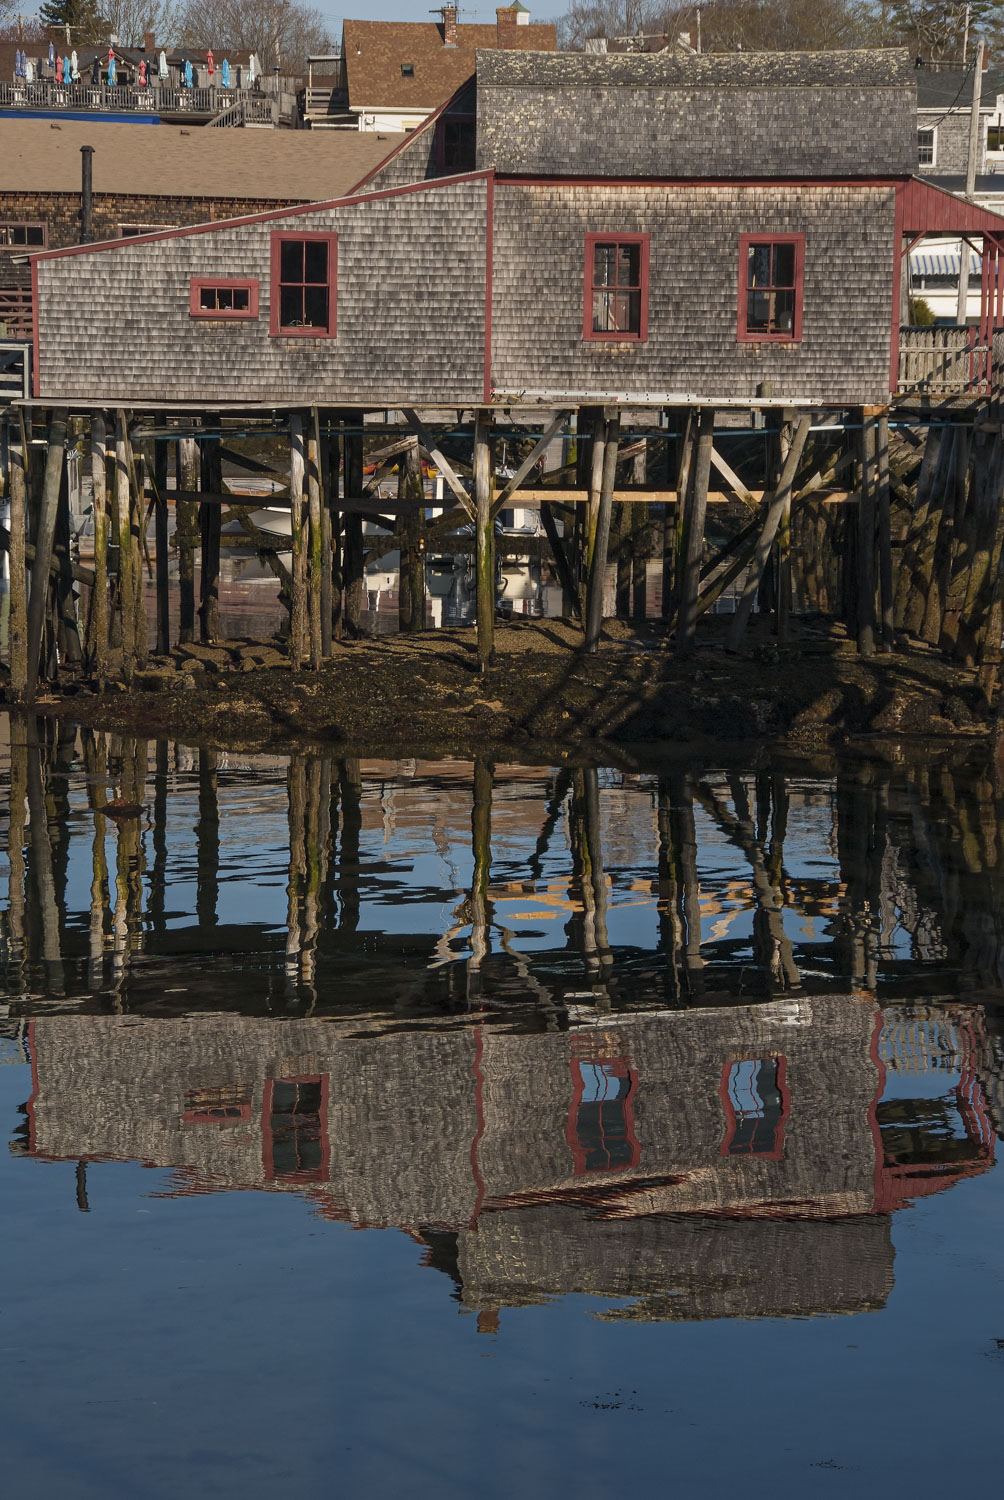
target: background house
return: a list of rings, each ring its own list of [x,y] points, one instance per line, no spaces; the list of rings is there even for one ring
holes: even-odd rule
[[[475,54],[478,49],[533,51],[556,51],[555,24],[531,24],[528,10],[518,4],[497,9],[496,24],[458,24],[456,5],[443,5],[441,22],[391,22],[344,20],[343,60],[346,107],[362,131],[413,131],[475,72]]]

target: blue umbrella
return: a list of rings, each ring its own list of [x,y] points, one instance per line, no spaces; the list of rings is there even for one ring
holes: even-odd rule
[[[185,87],[191,89],[193,85],[193,72],[191,60],[186,59],[184,66],[184,77]]]
[[[15,77],[23,77],[25,74],[25,57],[23,52],[17,48],[15,58]]]
[[[48,65],[50,69],[54,69],[55,65],[55,52],[54,45],[50,40],[48,51]]]
[[[231,88],[231,76],[230,67],[228,59],[224,58],[221,67],[221,76],[222,86],[226,89]]]
[[[65,84],[70,85],[72,78],[70,61],[69,56],[64,56],[63,61],[63,79]]]
[[[114,56],[110,56],[108,64],[108,86],[116,86],[117,77],[116,62]]]

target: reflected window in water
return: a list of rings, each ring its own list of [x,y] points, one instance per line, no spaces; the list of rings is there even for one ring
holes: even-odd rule
[[[263,1108],[263,1148],[266,1179],[301,1182],[326,1180],[328,1176],[328,1148],[327,1123],[328,1079],[327,1075],[266,1081]]]
[[[186,1091],[183,1124],[187,1125],[226,1124],[231,1122],[251,1119],[252,1094],[241,1088],[223,1086],[216,1088],[205,1088]]]
[[[640,1158],[640,1146],[634,1130],[633,1102],[638,1077],[623,1057],[610,1060],[574,1059],[571,1064],[573,1083],[573,1097],[566,1136],[573,1153],[575,1174],[621,1171],[636,1166]]]
[[[783,1138],[789,1098],[785,1083],[786,1059],[769,1057],[736,1061],[725,1066],[720,1092],[726,1115],[726,1131],[721,1154],[731,1156],[755,1156],[779,1161],[783,1154]]]

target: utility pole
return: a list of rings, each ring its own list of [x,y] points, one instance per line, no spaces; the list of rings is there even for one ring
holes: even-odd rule
[[[982,75],[985,43],[981,37],[976,44],[966,183],[966,197],[971,200],[974,194],[980,144],[981,118]],[[966,326],[969,277],[969,245],[963,238],[960,242],[960,265],[957,310],[957,325]]]
[[[965,67],[967,60],[968,42],[971,14],[971,6],[969,2],[965,6],[965,14],[963,44],[962,57],[962,65]]]
[[[701,7],[696,7],[696,50],[697,54],[701,54],[702,50],[701,20]]]

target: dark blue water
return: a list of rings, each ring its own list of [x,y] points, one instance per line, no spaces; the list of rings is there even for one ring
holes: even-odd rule
[[[1004,1195],[997,1163],[1004,1096],[1001,863],[1004,792],[991,765],[866,763],[577,769],[299,757],[256,760],[16,726],[3,760],[7,870],[0,873],[5,1001],[0,1027],[0,1107],[11,1149],[0,1158],[6,1280],[0,1324],[5,1483],[12,1495],[68,1497],[344,1495],[608,1496],[613,1493],[933,1496],[996,1485],[1004,1369]]]

